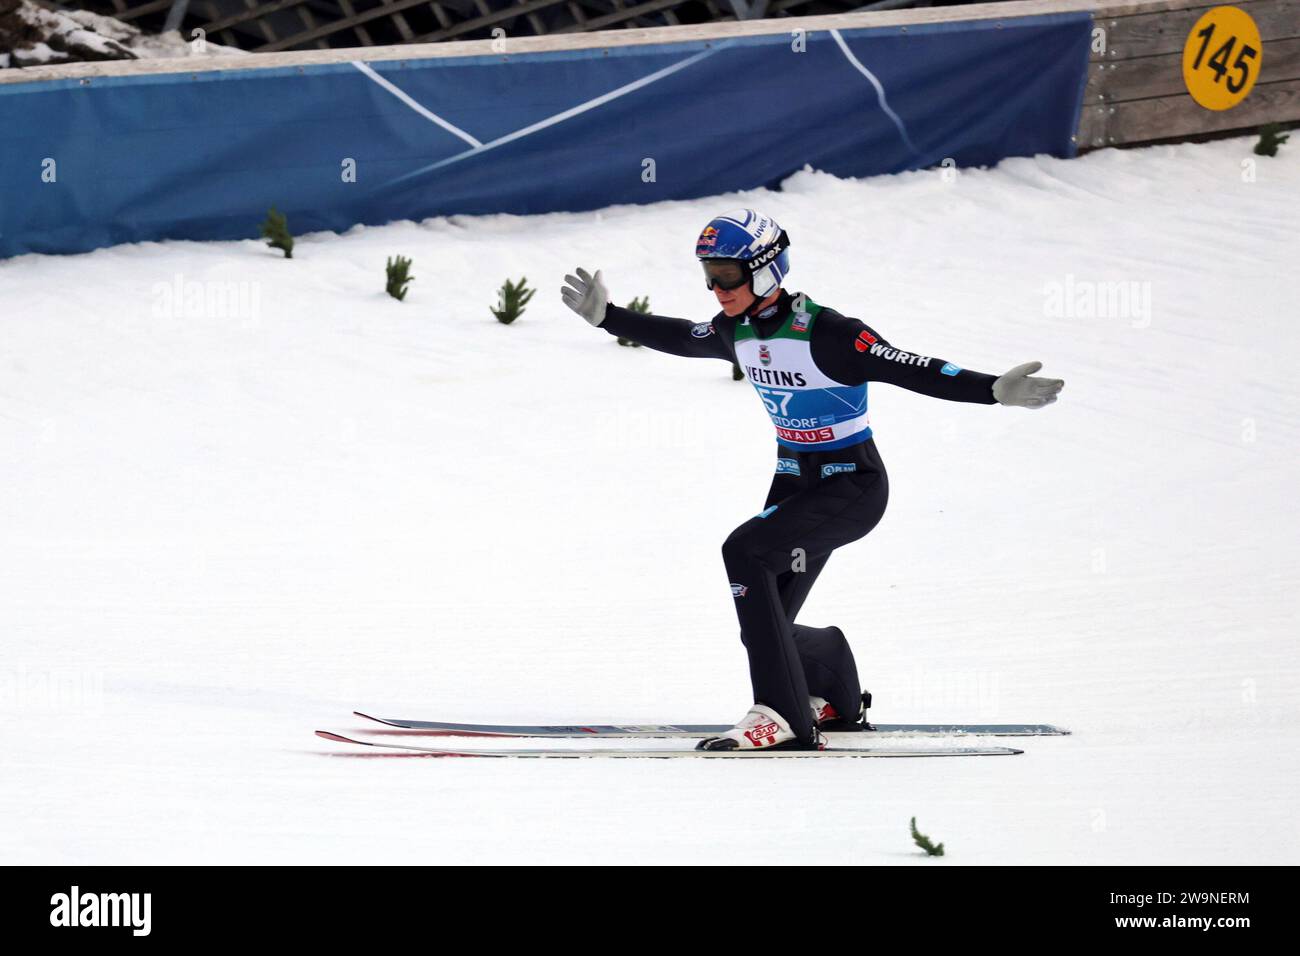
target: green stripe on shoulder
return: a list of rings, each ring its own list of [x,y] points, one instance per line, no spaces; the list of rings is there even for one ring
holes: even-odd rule
[[[805,340],[809,339],[813,322],[823,308],[802,293],[793,297],[791,310],[777,330],[769,336],[763,337],[761,341],[770,341],[775,339],[786,338]],[[759,338],[749,323],[738,323],[735,330],[734,342],[739,342]]]
[[[805,294],[800,293],[793,297],[791,315],[788,324],[781,330],[788,337],[806,340],[810,339],[812,327],[822,308]]]

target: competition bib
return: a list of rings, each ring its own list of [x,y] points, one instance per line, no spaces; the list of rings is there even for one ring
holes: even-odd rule
[[[735,351],[739,363],[764,404],[775,426],[778,440],[789,447],[810,451],[834,450],[856,444],[871,437],[867,408],[867,384],[848,386],[829,378],[814,363],[810,347],[811,329],[821,308],[804,296],[795,296],[795,308],[776,332],[767,338],[759,338],[749,323],[736,326]]]

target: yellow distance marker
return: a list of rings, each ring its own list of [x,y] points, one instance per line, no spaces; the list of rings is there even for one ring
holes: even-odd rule
[[[1262,65],[1262,43],[1257,25],[1248,13],[1234,6],[1218,6],[1209,10],[1195,23],[1185,42],[1182,63],[1184,81],[1190,94],[1197,103],[1206,109],[1220,111],[1231,109],[1244,100],[1254,86]]]

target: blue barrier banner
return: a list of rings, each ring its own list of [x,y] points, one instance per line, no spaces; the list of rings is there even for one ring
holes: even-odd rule
[[[1069,157],[1086,79],[1091,20],[1087,12],[1045,16],[808,33],[801,46],[792,33],[524,54],[342,63],[271,69],[238,69],[0,84],[0,257],[27,252],[70,253],[139,240],[252,238],[270,206],[283,211],[296,234],[447,214],[536,213],[698,197],[776,184],[806,164],[835,175],[858,177],[928,167],[950,158],[959,166],[994,164],[1002,158],[1043,153]]]

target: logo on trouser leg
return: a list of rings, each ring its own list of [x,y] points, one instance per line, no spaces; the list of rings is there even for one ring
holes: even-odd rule
[[[833,474],[847,472],[855,472],[857,468],[856,463],[829,463],[823,465],[820,471],[821,477],[828,477]]]
[[[748,586],[736,583],[732,583],[730,586],[733,597],[737,598],[745,596],[748,590]]]

